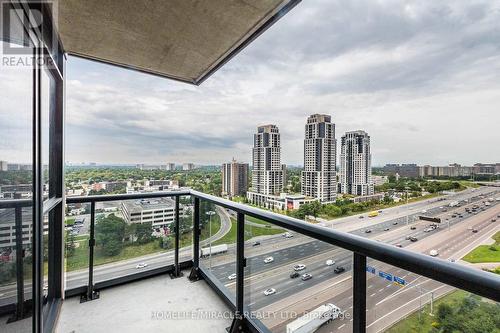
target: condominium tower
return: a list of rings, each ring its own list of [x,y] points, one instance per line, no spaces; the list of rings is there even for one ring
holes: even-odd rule
[[[331,202],[335,200],[337,191],[336,170],[336,151],[335,124],[331,122],[331,116],[327,115],[315,114],[308,117],[305,127],[304,152],[304,168],[301,179],[301,190],[303,195],[316,199],[322,202]]]
[[[362,195],[370,195],[374,193],[374,188],[372,178],[370,144],[370,137],[365,131],[360,130],[356,131],[347,132],[341,139],[340,170],[340,191],[345,194]]]
[[[248,179],[249,165],[246,163],[238,163],[234,159],[228,163],[224,163],[222,166],[222,195],[232,197],[234,196],[245,195],[248,188]]]
[[[253,164],[252,175],[252,190],[247,193],[248,200],[256,204],[264,204],[267,200],[269,196],[278,196],[283,190],[283,168],[281,164],[280,134],[277,125],[266,125],[258,127],[257,132],[254,136],[254,144],[252,152],[252,160]]]

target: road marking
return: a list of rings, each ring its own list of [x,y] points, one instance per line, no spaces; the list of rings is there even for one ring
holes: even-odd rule
[[[346,324],[342,324],[342,325],[338,327],[338,330],[342,329]]]
[[[385,289],[383,288],[382,288],[377,291],[380,292],[381,292]]]
[[[376,295],[376,293],[374,293],[369,296],[372,297]]]
[[[404,304],[404,305],[397,308],[382,316],[365,327],[367,328],[373,325],[377,322],[386,317],[399,310],[405,306],[417,300],[419,298],[415,298]],[[431,292],[436,292],[437,290],[446,286],[449,286],[447,285],[441,285],[441,286],[436,288]]]

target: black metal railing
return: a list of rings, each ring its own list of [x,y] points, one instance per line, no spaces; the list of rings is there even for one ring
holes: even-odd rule
[[[193,190],[184,190],[180,191],[114,195],[71,197],[66,198],[67,204],[84,203],[91,203],[91,218],[89,248],[89,282],[85,289],[79,288],[65,291],[67,296],[83,294],[82,300],[90,300],[96,298],[96,290],[167,272],[176,277],[180,276],[180,269],[191,267],[190,280],[205,279],[230,306],[236,315],[231,331],[236,332],[239,328],[259,332],[269,332],[260,321],[248,315],[244,291],[244,270],[246,263],[244,243],[244,232],[245,216],[253,217],[315,239],[353,252],[353,332],[366,332],[366,267],[367,259],[373,259],[426,277],[463,290],[500,302],[500,278],[492,274],[403,249],[348,233],[325,228],[290,217],[224,199]],[[148,271],[94,284],[93,279],[93,254],[95,243],[94,229],[95,225],[95,203],[100,202],[164,197],[175,197],[175,229],[174,264]],[[223,285],[210,271],[200,266],[200,200],[231,210],[237,213],[236,250],[236,293],[234,298]],[[181,196],[191,196],[193,200],[193,259],[179,264],[179,201]],[[0,200],[0,208],[16,208],[16,224],[19,216],[17,209],[31,205],[31,200]]]

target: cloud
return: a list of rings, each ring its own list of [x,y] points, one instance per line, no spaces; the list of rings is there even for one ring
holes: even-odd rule
[[[374,165],[395,162],[445,164],[451,162],[468,163],[498,161],[500,147],[491,143],[500,142],[498,106],[500,102],[500,1],[342,1],[320,0],[302,2],[202,85],[197,87],[70,57],[67,68],[67,159],[73,161],[87,161],[124,163],[187,162],[218,164],[233,157],[250,163],[253,133],[258,125],[272,123],[279,126],[282,136],[282,161],[292,164],[302,164],[304,124],[308,115],[315,113],[331,114],[336,125],[337,139],[347,130],[364,129],[371,135]]]

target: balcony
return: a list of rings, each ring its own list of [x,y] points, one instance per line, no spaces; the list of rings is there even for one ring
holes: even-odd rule
[[[31,114],[29,130],[32,164],[25,169],[32,181],[19,197],[0,201],[0,242],[9,242],[9,250],[2,254],[2,283],[0,291],[1,332],[142,331],[269,332],[398,332],[401,319],[434,321],[439,326],[440,313],[472,313],[480,308],[486,332],[493,327],[500,297],[500,280],[497,275],[451,261],[450,247],[467,247],[498,227],[489,222],[500,206],[497,202],[471,222],[483,228],[474,237],[457,220],[452,232],[427,236],[439,246],[441,254],[436,259],[423,242],[413,244],[410,238],[394,245],[394,239],[404,238],[403,229],[389,231],[380,241],[363,236],[371,223],[349,219],[328,226],[304,221],[189,189],[176,191],[133,194],[65,197],[64,173],[65,53],[197,85],[200,84],[296,5],[298,1],[285,1],[259,1],[257,5],[241,1],[199,2],[175,1],[177,12],[162,6],[148,19],[133,8],[113,2],[88,1],[89,6],[84,8],[60,1],[62,24],[57,28],[48,6],[22,1],[16,8],[16,32],[21,34],[2,43],[15,43],[24,38],[36,62],[19,76],[23,84],[24,100],[13,94],[8,97],[20,103],[13,109]],[[37,26],[25,19],[35,9],[49,19]],[[78,206],[81,218],[70,221],[65,209],[70,205]],[[138,221],[151,223],[155,218],[154,236]],[[134,212],[128,218],[120,209],[133,206]],[[159,61],[167,50],[175,49],[165,62]],[[409,224],[418,225],[419,220],[406,221],[405,233]],[[83,235],[71,233],[73,229],[84,230]],[[131,43],[137,46],[131,50],[122,47]],[[228,10],[223,20],[217,13]],[[445,300],[454,307],[440,306]],[[136,4],[147,6],[147,2],[136,0]],[[396,217],[386,223],[401,221]],[[136,32],[127,36],[128,28]],[[100,19],[94,13],[105,13]],[[156,26],[166,21],[161,30]]]

